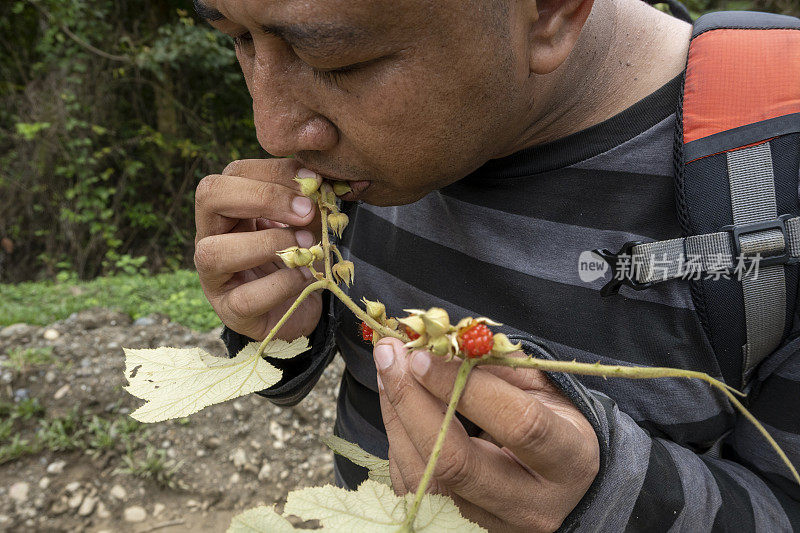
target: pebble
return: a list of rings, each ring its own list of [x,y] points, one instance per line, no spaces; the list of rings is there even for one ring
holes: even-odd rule
[[[60,336],[60,334],[58,330],[51,328],[44,330],[42,337],[46,340],[51,341],[58,339]]]
[[[46,477],[42,477],[44,478],[41,478],[38,484],[39,488],[43,490],[45,490],[49,487],[51,482],[50,478]]]
[[[18,504],[22,504],[28,499],[29,489],[29,484],[25,482],[17,482],[12,484],[8,492],[9,497],[13,500]]]
[[[143,507],[139,506],[132,506],[128,507],[124,510],[123,517],[126,522],[136,523],[143,522],[147,517],[147,512]]]
[[[135,326],[152,326],[156,324],[156,320],[151,317],[147,316],[145,317],[141,317],[135,320],[132,325]]]
[[[236,468],[240,468],[244,467],[247,463],[247,458],[245,450],[241,448],[237,448],[231,455],[230,458]]]
[[[80,487],[80,482],[76,481],[72,481],[74,482],[71,482],[65,486],[65,491],[68,493],[73,493],[79,489]]]
[[[84,494],[80,492],[77,492],[70,497],[67,502],[67,506],[71,509],[77,509],[82,503],[84,499]]]
[[[0,337],[10,337],[24,335],[28,334],[34,327],[27,324],[21,323],[16,323],[0,329]]]
[[[46,470],[48,474],[52,474],[57,475],[62,473],[66,465],[66,461],[61,460],[53,462],[49,465]]]
[[[49,384],[54,382],[56,379],[56,374],[52,371],[47,371],[47,372],[44,377],[45,381]]]
[[[14,397],[15,401],[19,401],[24,400],[29,398],[29,390],[26,388],[19,388],[14,391]]]
[[[69,384],[65,384],[55,392],[53,397],[55,400],[59,400],[63,398],[69,391],[70,390],[70,386]]]
[[[105,502],[99,501],[97,505],[97,508],[96,513],[99,518],[103,519],[108,518],[110,517],[110,513],[104,503]]]
[[[272,471],[272,467],[270,463],[264,462],[258,474],[259,481],[265,481],[269,479],[271,475]]]
[[[78,515],[85,517],[91,515],[94,510],[96,505],[98,502],[98,498],[94,496],[87,496],[83,501],[78,511]]]
[[[118,500],[124,500],[127,496],[127,492],[120,484],[115,484],[109,491],[110,496]]]
[[[206,441],[206,447],[213,450],[214,449],[218,449],[221,444],[221,440],[217,437],[209,437]]]
[[[152,512],[153,517],[156,517],[160,515],[166,508],[165,504],[160,503],[156,503],[154,506],[153,513]]]

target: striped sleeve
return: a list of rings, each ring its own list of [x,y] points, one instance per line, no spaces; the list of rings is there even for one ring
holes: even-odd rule
[[[800,530],[800,487],[794,482],[788,469],[757,430],[744,417],[738,416],[734,427],[723,440],[718,453],[699,454],[670,440],[652,437],[629,416],[619,410],[614,401],[599,392],[583,389],[583,395],[590,397],[590,409],[580,408],[594,423],[601,446],[602,462],[600,473],[584,499],[562,525],[562,531],[758,531],[771,532]],[[800,393],[800,338],[773,355],[764,367],[749,396],[750,408],[796,465],[800,461],[800,415],[796,407]],[[576,380],[572,386],[583,388]]]
[[[309,337],[311,349],[291,359],[279,359],[267,358],[270,363],[284,372],[283,378],[274,386],[256,393],[268,399],[276,405],[290,407],[300,402],[313,388],[336,353],[336,347],[334,334],[338,323],[332,312],[332,295],[325,290],[322,294],[323,311],[318,325]],[[221,337],[228,351],[229,357],[234,357],[247,343],[255,341],[224,326]]]

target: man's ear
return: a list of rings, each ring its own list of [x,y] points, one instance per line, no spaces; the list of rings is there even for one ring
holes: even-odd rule
[[[566,59],[572,51],[593,6],[595,0],[523,0],[526,18],[529,22],[528,42],[531,74],[547,74],[557,69]]]

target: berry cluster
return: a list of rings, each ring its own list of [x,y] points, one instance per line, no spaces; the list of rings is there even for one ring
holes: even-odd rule
[[[457,337],[460,350],[469,358],[479,358],[489,353],[492,349],[494,345],[494,341],[493,334],[486,324],[476,322],[460,330]]]

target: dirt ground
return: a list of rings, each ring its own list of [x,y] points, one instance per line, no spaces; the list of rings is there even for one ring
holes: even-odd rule
[[[83,444],[64,450],[51,443],[0,465],[0,531],[42,531],[141,532],[225,531],[233,514],[260,504],[280,503],[291,489],[333,483],[332,455],[318,438],[332,433],[342,363],[338,357],[312,392],[300,405],[284,410],[255,395],[210,407],[186,419],[129,428],[123,438],[118,428],[110,432],[113,438],[106,446],[92,444],[92,430],[85,429],[73,436]],[[94,417],[123,426],[128,414],[142,402],[123,391],[123,347],[150,348],[161,346],[200,347],[218,356],[226,353],[217,331],[199,334],[158,315],[132,321],[129,316],[100,308],[81,312],[45,327],[18,324],[0,329],[0,400],[7,406],[36,399],[45,410],[29,420],[15,419],[12,434],[36,443],[47,421],[67,417],[72,409],[86,428]],[[20,369],[8,364],[12,350],[50,347],[53,361]],[[149,456],[154,463],[149,470],[144,466]]]

